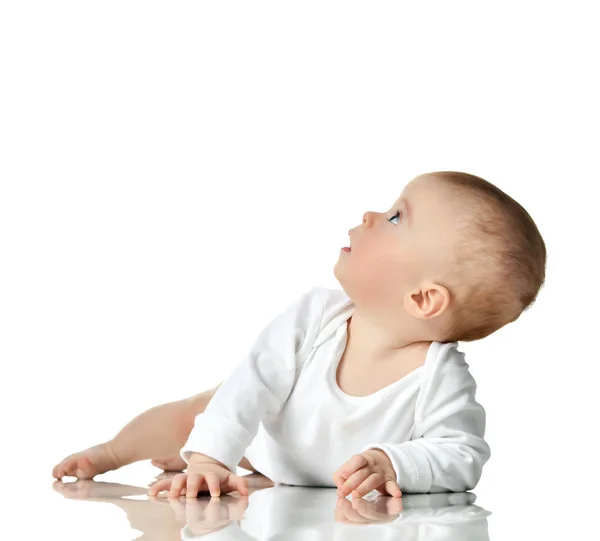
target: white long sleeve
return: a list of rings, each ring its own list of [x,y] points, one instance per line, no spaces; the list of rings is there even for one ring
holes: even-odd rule
[[[454,349],[434,373],[435,375],[421,391],[415,410],[415,439],[401,443],[385,442],[368,445],[360,451],[379,447],[389,456],[396,473],[396,479],[402,492],[413,493],[442,492],[447,491],[460,492],[473,489],[480,479],[483,466],[491,456],[490,449],[484,438],[486,418],[485,410],[476,400],[476,383],[469,371],[462,352]]]
[[[260,423],[267,414],[275,415],[281,411],[293,388],[300,368],[312,349],[320,328],[324,308],[325,290],[319,287],[314,287],[305,293],[270,322],[259,335],[249,352],[215,393],[205,410],[195,418],[194,426],[180,454],[183,460],[188,464],[191,452],[198,452],[220,461],[234,472],[246,449],[255,437]]]

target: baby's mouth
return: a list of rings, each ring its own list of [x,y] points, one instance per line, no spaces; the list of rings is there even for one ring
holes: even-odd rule
[[[348,231],[348,233],[349,241],[347,246],[343,247],[343,250],[349,252],[351,251],[351,246],[350,231]]]

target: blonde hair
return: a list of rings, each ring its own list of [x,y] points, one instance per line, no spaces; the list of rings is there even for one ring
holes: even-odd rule
[[[457,199],[464,207],[466,211],[459,226],[458,243],[454,246],[455,266],[450,273],[448,287],[453,297],[450,304],[451,323],[446,330],[442,341],[473,341],[486,337],[507,324],[516,320],[523,312],[531,307],[545,281],[546,249],[544,241],[535,223],[527,211],[516,201],[493,184],[477,176],[462,172],[442,171],[420,176],[433,176],[455,189]]]

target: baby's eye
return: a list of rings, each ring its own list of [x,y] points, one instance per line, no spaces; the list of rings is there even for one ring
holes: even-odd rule
[[[397,212],[390,218],[388,219],[391,220],[395,218],[395,217],[400,215],[401,213],[399,211],[395,211]]]

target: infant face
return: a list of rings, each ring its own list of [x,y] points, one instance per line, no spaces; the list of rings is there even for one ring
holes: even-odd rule
[[[444,276],[444,271],[454,263],[454,245],[457,235],[459,208],[448,186],[428,174],[416,178],[406,185],[399,198],[385,213],[366,211],[361,225],[350,230],[350,242],[351,252],[341,252],[334,271],[346,291],[358,298],[368,297],[372,300],[401,302],[404,294],[423,280],[435,280],[436,276]]]

